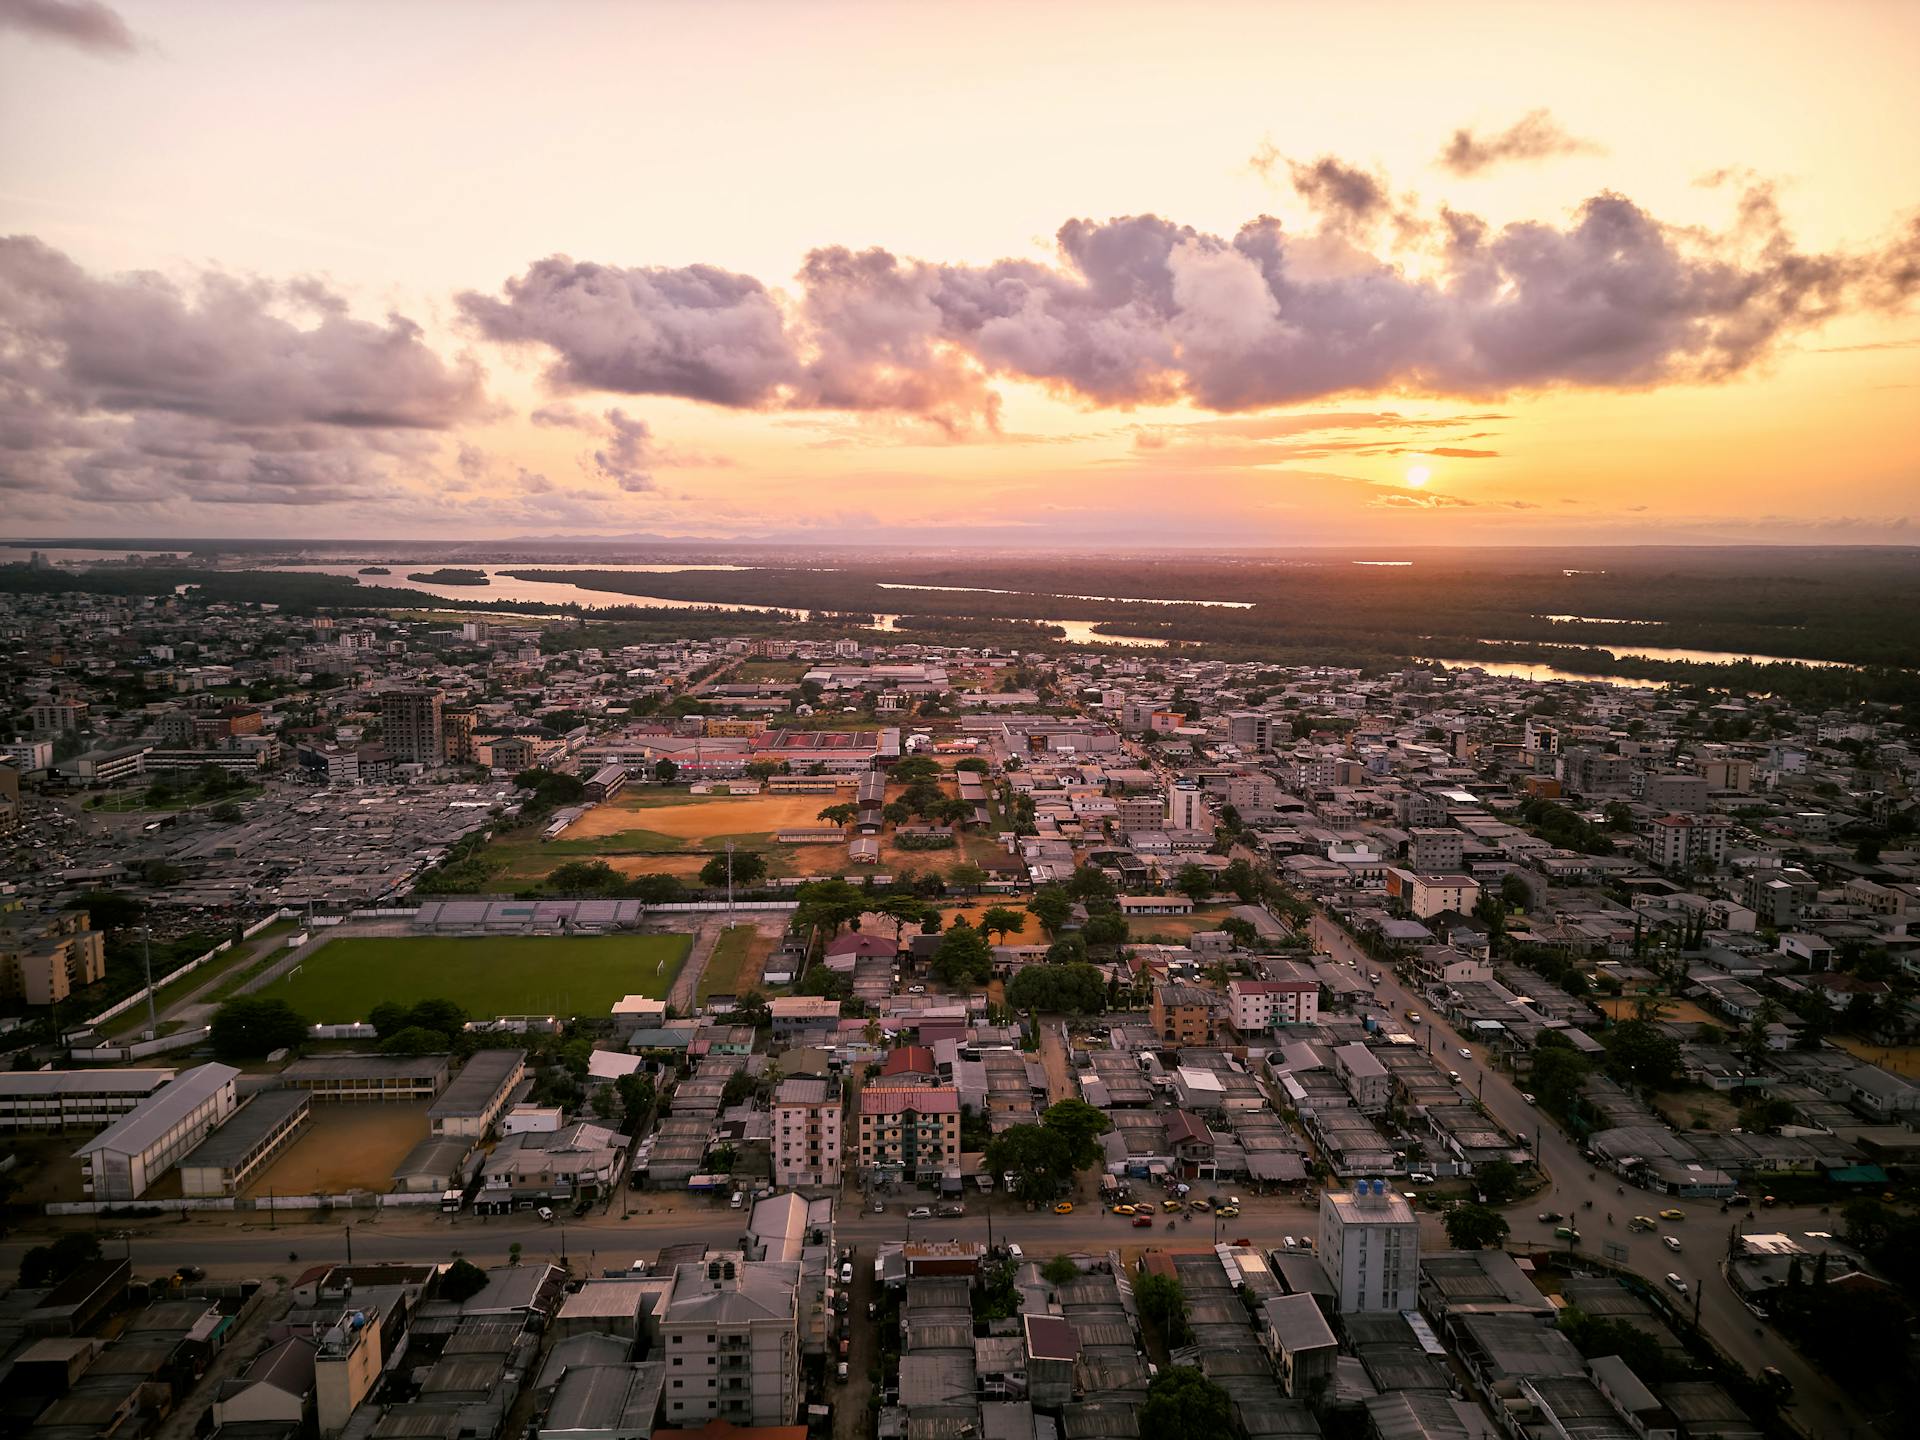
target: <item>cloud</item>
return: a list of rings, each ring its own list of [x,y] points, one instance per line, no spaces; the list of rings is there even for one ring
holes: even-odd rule
[[[582,429],[592,430],[597,428],[597,422],[590,416],[568,405],[556,404],[537,408],[528,415],[531,423],[537,427]]]
[[[755,279],[703,264],[680,269],[607,267],[556,256],[534,263],[523,276],[507,280],[503,300],[468,291],[458,297],[459,308],[478,333],[496,342],[545,344],[556,358],[547,378],[560,388],[677,396],[738,408],[769,404],[777,387],[798,380],[793,345],[776,299]]]
[[[1370,508],[1407,510],[1431,510],[1451,508],[1472,508],[1475,503],[1457,496],[1436,492],[1425,491],[1421,492],[1394,492],[1378,495],[1368,502]]]
[[[1594,142],[1570,135],[1545,108],[1530,111],[1504,130],[1484,137],[1465,127],[1456,130],[1436,163],[1454,175],[1465,177],[1477,175],[1493,167],[1510,161],[1531,162],[1566,155],[1603,154],[1605,149]]]
[[[596,472],[614,481],[621,490],[631,493],[651,491],[656,488],[651,470],[654,460],[652,432],[645,422],[628,416],[619,408],[608,410],[605,418],[613,439],[609,444],[593,453],[593,464]]]
[[[1807,252],[1794,243],[1765,187],[1749,187],[1727,232],[1666,225],[1620,194],[1596,194],[1564,221],[1522,220],[1498,228],[1452,211],[1428,221],[1393,199],[1381,178],[1330,158],[1291,168],[1318,224],[1299,235],[1265,215],[1223,238],[1151,214],[1061,225],[1052,259],[949,265],[833,246],[808,254],[789,302],[751,278],[711,269],[626,270],[547,259],[506,284],[503,299],[467,294],[460,304],[483,335],[552,349],[549,377],[560,389],[684,396],[734,408],[908,416],[955,436],[996,430],[999,380],[1032,382],[1073,403],[1110,409],[1181,401],[1222,414],[1277,407],[1363,392],[1486,398],[1555,388],[1624,389],[1730,380],[1769,358],[1779,343],[1847,312],[1899,309],[1920,287],[1920,227],[1906,230],[1878,252]]]
[[[40,39],[64,43],[89,52],[106,55],[127,54],[138,50],[137,40],[117,12],[96,0],[0,0],[0,29],[12,29]]]
[[[212,503],[316,504],[380,492],[402,478],[431,476],[445,430],[489,414],[479,367],[470,360],[446,362],[426,346],[415,322],[394,313],[378,324],[352,318],[343,299],[314,280],[279,285],[208,271],[186,289],[150,272],[105,278],[88,274],[61,253],[30,237],[0,238],[0,484],[102,504],[153,503],[179,496]]]
[[[1425,448],[1417,452],[1408,452],[1429,455],[1436,457],[1468,459],[1497,458],[1501,452],[1495,450],[1458,447],[1439,446]]]

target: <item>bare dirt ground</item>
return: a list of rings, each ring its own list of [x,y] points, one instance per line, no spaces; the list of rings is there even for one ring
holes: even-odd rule
[[[386,1104],[326,1104],[313,1105],[314,1125],[260,1175],[246,1193],[251,1196],[279,1195],[342,1194],[358,1189],[384,1194],[391,1186],[394,1169],[429,1131],[426,1103]]]
[[[1911,1078],[1920,1078],[1920,1046],[1888,1047],[1850,1036],[1831,1036],[1835,1043],[1855,1056],[1894,1073]]]
[[[763,794],[743,797],[693,796],[673,805],[624,806],[619,799],[595,808],[568,827],[560,839],[570,841],[611,837],[627,831],[642,830],[691,841],[771,832],[783,828],[818,826],[817,812],[835,801],[833,796]]]
[[[1659,1017],[1665,1021],[1695,1024],[1711,1024],[1723,1029],[1731,1028],[1726,1021],[1717,1017],[1690,1001],[1680,1000],[1663,1001]],[[1603,999],[1598,1001],[1599,1007],[1615,1020],[1634,1018],[1635,999],[1623,997],[1616,999]]]

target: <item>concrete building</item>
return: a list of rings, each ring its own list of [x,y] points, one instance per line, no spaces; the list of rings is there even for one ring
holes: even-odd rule
[[[315,1359],[315,1390],[317,1430],[323,1440],[341,1433],[357,1405],[371,1392],[382,1372],[381,1315],[377,1307],[346,1310],[321,1336]]]
[[[20,828],[23,813],[20,796],[20,772],[13,765],[0,763],[0,835],[10,834]]]
[[[353,1103],[392,1103],[432,1100],[447,1083],[448,1061],[444,1054],[411,1057],[368,1055],[336,1055],[301,1058],[282,1071],[281,1085],[308,1091],[316,1102]]]
[[[1463,866],[1465,834],[1449,828],[1414,828],[1410,833],[1408,855],[1410,867],[1418,874],[1436,874],[1459,872]]]
[[[1310,1024],[1317,1021],[1319,988],[1317,981],[1302,979],[1268,980],[1235,979],[1229,983],[1228,994],[1233,1026],[1243,1037],[1264,1032],[1279,1024]]]
[[[1642,798],[1650,807],[1677,813],[1700,813],[1708,808],[1709,783],[1706,776],[1676,773],[1660,773],[1646,775]]]
[[[382,743],[396,761],[438,766],[446,762],[446,752],[442,694],[438,689],[423,687],[405,687],[381,692]]]
[[[1425,919],[1445,911],[1470,915],[1479,898],[1479,883],[1467,874],[1426,874],[1390,867],[1385,871],[1387,895],[1405,904],[1409,913],[1417,919]]]
[[[1419,1276],[1419,1223],[1407,1202],[1380,1180],[1356,1181],[1351,1190],[1324,1189],[1320,1195],[1318,1253],[1338,1292],[1338,1310],[1342,1313],[1371,1310],[1406,1311],[1416,1308]]]
[[[1168,1044],[1183,1046],[1202,1046],[1211,1044],[1214,1038],[1214,993],[1195,986],[1177,983],[1166,983],[1155,987],[1151,1007],[1151,1021],[1157,1035]]]
[[[1297,1293],[1270,1297],[1262,1307],[1261,1339],[1275,1365],[1285,1394],[1294,1399],[1316,1399],[1331,1387],[1338,1358],[1338,1343],[1316,1301],[1311,1294]]]
[[[1167,788],[1167,827],[1174,830],[1212,831],[1212,822],[1207,809],[1205,794],[1198,786],[1185,782],[1175,782]]]
[[[838,1081],[797,1077],[783,1080],[776,1089],[773,1104],[772,1164],[774,1184],[783,1187],[837,1187],[841,1184],[842,1100]]]
[[[0,916],[0,998],[19,1000],[30,1006],[50,1006],[66,998],[71,992],[105,977],[104,934],[89,928],[88,914],[84,909]]]
[[[1362,1114],[1380,1114],[1386,1110],[1390,1101],[1391,1078],[1383,1065],[1367,1046],[1357,1041],[1333,1048],[1329,1053],[1334,1071]]]
[[[745,1261],[737,1253],[678,1265],[660,1319],[658,1357],[665,1361],[664,1420],[677,1427],[723,1419],[738,1425],[785,1426],[795,1420],[803,1391],[800,1369],[800,1266],[797,1262]]]
[[[1714,814],[1675,814],[1654,818],[1647,832],[1648,857],[1654,865],[1669,871],[1686,872],[1698,868],[1718,869],[1725,861],[1733,823],[1728,816]]]
[[[209,1063],[183,1073],[73,1153],[82,1161],[83,1191],[93,1201],[127,1202],[140,1198],[156,1179],[230,1117],[236,1107],[235,1081],[240,1071],[224,1064]]]
[[[176,1075],[173,1069],[92,1069],[64,1071],[0,1072],[0,1131],[95,1129],[105,1126],[137,1107]]]
[[[959,1169],[959,1102],[957,1092],[950,1086],[891,1087],[872,1085],[860,1091],[858,1144],[861,1169],[869,1172],[878,1167],[897,1169],[901,1178],[910,1181],[939,1176],[947,1169]]]
[[[476,1051],[428,1112],[432,1134],[481,1138],[487,1134],[506,1107],[526,1072],[526,1052],[518,1050],[490,1049]]]
[[[1243,711],[1227,715],[1229,739],[1235,744],[1257,752],[1269,752],[1273,747],[1273,728],[1276,717],[1259,712]]]
[[[259,1172],[294,1142],[310,1123],[311,1095],[302,1089],[277,1089],[261,1092],[244,1105],[222,1126],[180,1161],[181,1191],[185,1196],[234,1196],[240,1194]]]

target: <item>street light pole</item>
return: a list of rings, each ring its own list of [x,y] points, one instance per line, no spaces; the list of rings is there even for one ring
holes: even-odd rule
[[[352,1241],[352,1222],[347,1222],[344,1227],[347,1253],[347,1262],[350,1268],[353,1264]]]

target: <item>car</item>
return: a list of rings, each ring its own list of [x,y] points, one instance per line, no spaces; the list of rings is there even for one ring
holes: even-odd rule
[[[1464,1059],[1472,1060],[1472,1051],[1467,1047],[1458,1047],[1458,1054]]]
[[[1782,1401],[1791,1396],[1794,1387],[1792,1380],[1775,1366],[1769,1365],[1762,1368],[1760,1379]]]
[[[1409,1024],[1416,1024],[1420,1023],[1421,1018],[1418,1012],[1409,1011],[1406,1017]]]
[[[1227,1205],[1219,1208],[1216,1213],[1222,1218],[1234,1218],[1238,1216],[1240,1212],[1239,1207],[1231,1205]]]
[[[1658,1212],[1660,1219],[1670,1221],[1681,1221],[1685,1219],[1685,1212],[1677,1208],[1667,1208]]]
[[[845,1361],[839,1361],[836,1366],[836,1381],[843,1384],[847,1382],[849,1377],[849,1364]]]
[[[1568,1239],[1577,1241],[1580,1237],[1577,1228],[1563,1225],[1556,1228],[1554,1232],[1555,1237],[1559,1239]]]
[[[1751,1202],[1750,1198],[1745,1192],[1736,1192],[1727,1198],[1728,1205],[1732,1207],[1745,1207],[1750,1206]]]
[[[1681,1245],[1677,1237],[1670,1235],[1663,1235],[1661,1238],[1663,1244],[1671,1251],[1677,1252],[1681,1249]]]
[[[872,1202],[871,1209],[871,1213],[876,1214],[881,1214],[885,1213],[886,1207],[884,1201],[876,1199]]]
[[[1564,1219],[1562,1212],[1551,1210],[1539,1213],[1538,1220],[1542,1223],[1557,1223]]]
[[[908,993],[917,995],[926,993],[926,986],[917,984],[908,987]]]
[[[1665,1278],[1667,1284],[1676,1292],[1683,1295],[1687,1293],[1689,1288],[1687,1283],[1677,1272],[1668,1272]]]
[[[1133,1217],[1132,1222],[1133,1228],[1150,1228],[1154,1222],[1151,1216],[1141,1214]]]
[[[1183,1203],[1179,1200],[1170,1198],[1161,1201],[1161,1207],[1164,1212],[1171,1213],[1177,1213],[1183,1209]]]
[[[1187,1202],[1190,1209],[1197,1212],[1206,1213],[1210,1208],[1210,1203],[1203,1197],[1195,1197]]]
[[[1525,1103],[1531,1106],[1537,1103],[1535,1095],[1529,1092],[1521,1092],[1520,1097]]]
[[[1110,1207],[1110,1213],[1131,1217],[1137,1213],[1137,1207],[1131,1204],[1120,1204]]]
[[[1435,1184],[1435,1176],[1428,1172],[1409,1172],[1409,1182],[1415,1184]]]
[[[1772,1195],[1763,1195],[1760,1203],[1763,1208],[1771,1208],[1777,1203],[1776,1198]]]
[[[549,1223],[553,1222],[555,1218],[554,1213],[549,1207],[543,1206],[539,1206],[536,1211],[537,1216],[541,1221]]]
[[[938,1214],[944,1218],[957,1218],[966,1214],[964,1203],[955,1201],[942,1203],[938,1208]]]
[[[1627,1228],[1631,1231],[1650,1231],[1655,1229],[1655,1222],[1652,1217],[1641,1215],[1630,1217]]]
[[[1017,1265],[1024,1262],[1024,1254],[1022,1248],[1018,1243],[1008,1242],[1004,1247],[1010,1259]]]
[[[1447,1075],[1450,1082],[1459,1082],[1461,1078],[1460,1072],[1456,1070],[1448,1070]]]
[[[849,1286],[853,1280],[853,1266],[851,1261],[843,1261],[840,1267],[840,1284]]]
[[[1054,1205],[1053,1210],[1055,1214],[1063,1215],[1073,1213],[1074,1207],[1073,1202],[1063,1200]]]
[[[1284,1249],[1291,1251],[1297,1248],[1298,1243],[1295,1237],[1289,1234],[1283,1237]]]
[[[930,1207],[922,1205],[911,1209],[908,1213],[908,1219],[924,1219],[933,1217],[933,1211]]]

